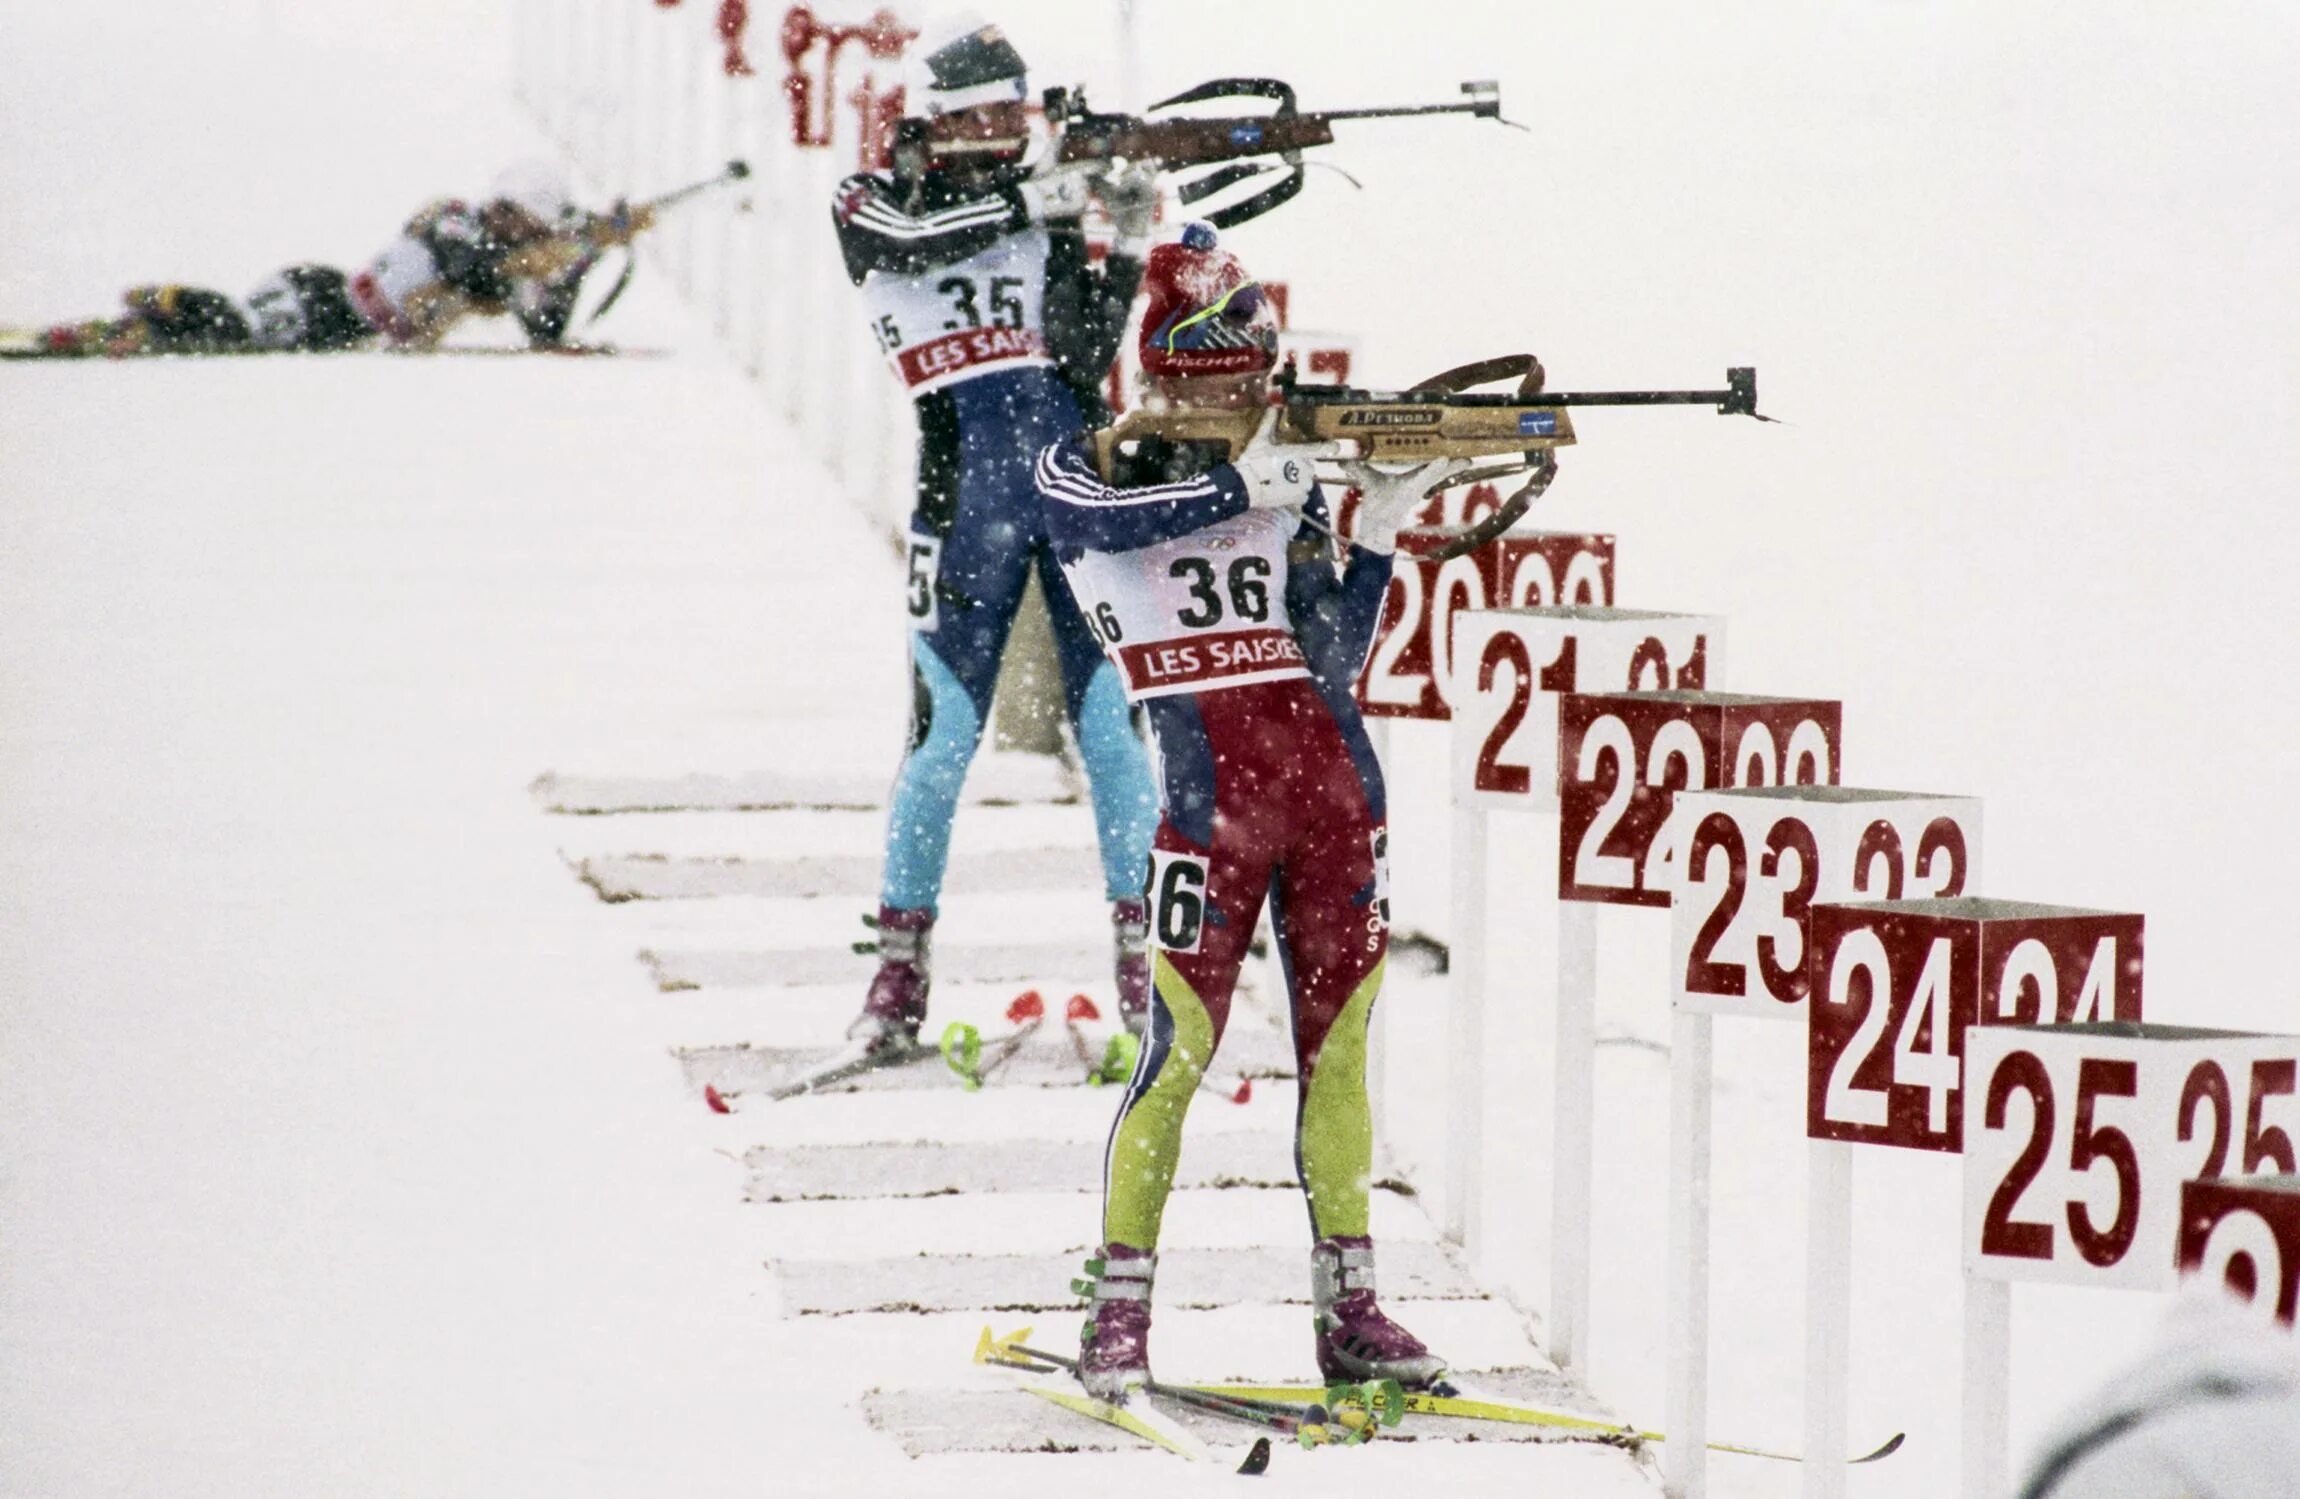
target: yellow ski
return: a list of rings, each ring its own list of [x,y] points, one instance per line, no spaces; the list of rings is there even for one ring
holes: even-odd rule
[[[1604,1420],[1535,1406],[1418,1391],[1403,1391],[1403,1409],[1409,1414],[1546,1426],[1601,1434],[1628,1442],[1666,1442],[1666,1435]],[[1325,1398],[1323,1386],[1214,1384],[1189,1387],[1235,1399],[1307,1403]],[[1709,1450],[1781,1461],[1803,1461],[1801,1455],[1719,1441],[1706,1443]],[[1852,1464],[1875,1462],[1899,1450],[1905,1435],[1897,1433],[1873,1451],[1847,1459]]]
[[[1212,1454],[1194,1435],[1146,1405],[1139,1409],[1098,1400],[1067,1381],[1016,1379],[1022,1389],[1055,1405],[1125,1431],[1191,1462],[1211,1460]],[[1005,1346],[1028,1338],[1031,1329],[1025,1327],[1002,1341],[995,1339],[987,1326],[979,1337],[973,1361],[1019,1373],[1011,1360],[1001,1357]]]
[[[1153,1411],[1136,1409],[1095,1399],[1082,1391],[1049,1381],[1022,1383],[1023,1389],[1056,1405],[1123,1430],[1190,1461],[1207,1461],[1211,1455],[1193,1435]]]

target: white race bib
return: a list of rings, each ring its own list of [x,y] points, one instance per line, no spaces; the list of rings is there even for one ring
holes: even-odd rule
[[[1044,334],[1044,289],[1049,243],[1044,230],[1035,229],[1007,236],[968,259],[912,275],[872,271],[861,288],[876,339],[897,376],[914,397],[997,369],[1051,365]]]
[[[1291,628],[1285,601],[1286,555],[1297,517],[1287,510],[1253,510],[1168,542],[1126,552],[1090,552],[1063,566],[1086,620],[1122,676],[1129,700],[1307,676],[1307,666]]]

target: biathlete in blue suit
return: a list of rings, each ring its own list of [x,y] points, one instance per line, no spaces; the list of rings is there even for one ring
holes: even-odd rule
[[[1104,176],[1090,163],[1022,170],[1027,131],[1025,65],[999,29],[968,17],[931,30],[914,45],[907,68],[905,137],[892,172],[853,175],[840,184],[833,212],[846,267],[863,295],[880,349],[913,398],[920,431],[918,496],[906,543],[914,694],[909,746],[891,796],[879,915],[881,964],[851,1035],[868,1051],[914,1042],[927,1011],[933,930],[960,788],[982,735],[1009,629],[1033,568],[1048,606],[1068,715],[1089,780],[1115,937],[1120,1012],[1138,1027],[1149,987],[1142,883],[1157,800],[1122,688],[1086,626],[1048,546],[1031,474],[1034,453],[1063,436],[1109,421],[1100,389],[1123,335],[1156,191],[1147,171]],[[1099,196],[1118,225],[1118,241],[1099,267],[1090,262],[1079,220],[1090,196]]]

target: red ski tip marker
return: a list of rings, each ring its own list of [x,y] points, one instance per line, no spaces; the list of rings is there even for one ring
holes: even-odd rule
[[[1099,1010],[1090,997],[1082,994],[1075,994],[1069,1000],[1066,1007],[1065,1018],[1067,1023],[1079,1023],[1097,1021],[1101,1018]]]
[[[1044,1014],[1044,1000],[1038,991],[1032,989],[1024,992],[1015,998],[1007,1008],[1005,1013],[1007,1021],[1017,1024],[1040,1019]]]
[[[713,1112],[721,1114],[731,1114],[733,1109],[713,1085],[706,1084],[703,1094],[705,1103]]]

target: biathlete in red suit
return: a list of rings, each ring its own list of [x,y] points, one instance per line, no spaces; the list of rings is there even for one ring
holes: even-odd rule
[[[1274,411],[1235,462],[1222,444],[1074,437],[1042,451],[1034,475],[1051,540],[1080,607],[1150,726],[1162,807],[1149,867],[1153,993],[1149,1032],[1109,1140],[1102,1239],[1079,1375],[1093,1394],[1112,1400],[1148,1377],[1148,1328],[1157,1243],[1189,1104],[1222,1036],[1238,971],[1267,899],[1291,1001],[1300,1084],[1296,1148],[1311,1218],[1316,1354],[1325,1377],[1429,1384],[1445,1365],[1376,1306],[1368,1216],[1372,1131],[1365,1079],[1368,1020],[1381,984],[1388,939],[1384,794],[1381,772],[1351,693],[1378,619],[1400,521],[1457,467],[1438,463],[1395,474],[1344,465],[1366,496],[1357,538],[1339,568],[1311,460],[1324,451],[1271,442]],[[1150,254],[1139,349],[1153,404],[1244,409],[1266,404],[1276,320],[1261,290],[1201,223]]]

